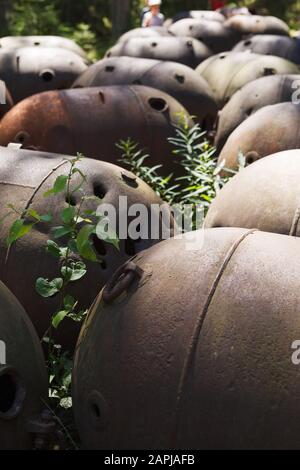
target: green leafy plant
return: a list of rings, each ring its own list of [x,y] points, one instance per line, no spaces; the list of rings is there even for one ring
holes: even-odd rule
[[[52,238],[47,241],[45,249],[48,254],[57,259],[57,276],[52,279],[40,277],[36,280],[35,288],[38,294],[45,299],[54,297],[58,297],[57,308],[53,313],[49,327],[43,338],[43,342],[48,344],[49,395],[51,399],[58,400],[59,405],[65,408],[71,406],[70,390],[72,362],[67,351],[62,352],[60,345],[56,344],[53,335],[53,331],[58,328],[63,320],[67,318],[80,323],[88,311],[78,307],[78,301],[67,291],[73,282],[80,281],[88,272],[87,262],[101,263],[101,259],[97,254],[93,245],[93,237],[96,233],[96,229],[99,222],[106,218],[102,215],[97,215],[96,211],[86,208],[86,202],[93,199],[101,205],[101,199],[95,196],[85,195],[83,187],[86,177],[77,164],[84,157],[80,154],[75,158],[68,160],[69,168],[68,174],[59,175],[50,189],[43,194],[46,199],[64,192],[66,196],[67,205],[60,213],[60,225],[51,227]],[[5,217],[14,213],[18,216],[11,226],[7,239],[8,250],[22,237],[27,236],[35,225],[43,223],[50,223],[53,219],[51,214],[41,215],[31,208],[21,211],[9,203],[10,211]],[[118,249],[120,244],[117,235],[113,231],[102,232],[98,230],[97,235],[103,235],[103,240]],[[75,194],[80,194],[79,203],[75,206],[71,204],[72,198]],[[76,183],[73,184],[73,180],[76,175]]]

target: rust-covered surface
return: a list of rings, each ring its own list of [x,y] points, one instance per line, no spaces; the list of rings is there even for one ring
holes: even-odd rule
[[[208,21],[204,19],[200,20],[201,19],[186,18],[176,22],[168,29],[174,34],[178,36],[189,36],[203,42],[214,54],[230,50],[241,40],[241,35],[236,31],[226,26],[222,23],[217,21]]]
[[[87,61],[74,52],[62,48],[54,47],[26,47],[17,49],[0,49],[0,78],[5,81],[15,103],[33,94],[49,90],[69,88],[77,77],[87,69]]]
[[[23,101],[13,108],[0,123],[0,145],[6,145],[12,142],[21,143],[24,148],[32,148],[43,151],[76,155],[78,151],[86,156],[115,163],[121,158],[122,151],[115,146],[122,139],[130,138],[139,144],[140,148],[149,152],[151,158],[147,161],[147,165],[164,165],[160,172],[166,176],[171,172],[181,171],[172,152],[173,148],[167,139],[174,135],[174,124],[179,122],[181,116],[188,113],[174,98],[158,90],[146,87],[136,86],[113,86],[49,92],[35,95]]]
[[[274,35],[255,35],[251,37],[242,41],[235,46],[233,50],[238,52],[249,51],[255,53],[267,55],[273,55],[284,58],[293,62],[299,65],[300,63],[300,37],[290,37]]]
[[[192,116],[196,117],[202,128],[207,130],[211,129],[215,121],[218,109],[209,86],[207,82],[193,70],[185,65],[173,62],[163,61],[157,61],[152,59],[148,59],[125,57],[114,57],[101,60],[88,68],[75,82],[73,88],[115,85],[128,85],[135,84],[152,87],[160,90],[172,96],[182,104]]]
[[[242,170],[225,185],[211,205],[205,221],[205,226],[209,228],[216,227],[242,227],[246,228],[255,227],[263,231],[295,236],[300,236],[300,193],[299,189],[300,167],[300,150],[290,150],[269,156],[257,162]]]
[[[218,152],[221,150],[231,133],[244,121],[250,116],[260,109],[266,106],[284,102],[291,102],[294,96],[298,95],[297,88],[300,88],[300,75],[274,75],[260,78],[250,82],[243,87],[232,96],[230,100],[219,113],[217,131],[214,142]]]
[[[287,74],[298,74],[300,70],[296,64],[276,56],[265,56],[248,52],[226,52],[216,55],[208,59],[198,66],[196,70],[210,85],[219,106],[221,108],[226,104],[235,92],[251,81],[264,76]]]
[[[239,125],[231,134],[219,155],[219,163],[230,169],[237,170],[239,165],[238,158],[240,152],[244,155],[247,164],[251,164],[255,161],[259,159],[280,151],[299,148],[300,144],[299,126],[300,112],[300,105],[292,103],[279,103],[262,108]]]
[[[73,402],[77,426],[85,449],[278,449],[299,448],[300,423],[296,411],[300,405],[298,389],[300,370],[291,361],[292,345],[300,328],[300,319],[296,313],[299,305],[300,241],[296,238],[242,229],[221,229],[205,230],[203,247],[201,243],[203,233],[199,232],[199,243],[187,250],[188,239],[173,239],[159,244],[134,258],[118,272],[97,299],[81,332],[77,348],[73,378]],[[109,296],[117,290],[119,295]]]
[[[87,58],[85,51],[77,44],[72,40],[64,37],[56,36],[35,35],[33,36],[7,36],[0,39],[0,48],[18,49],[24,47],[57,47],[69,50],[77,54],[86,60]]]
[[[107,51],[106,57],[114,57],[125,56],[145,58],[178,62],[195,69],[200,63],[212,55],[213,53],[205,44],[191,37],[177,37],[173,36],[167,37],[162,36],[160,37],[148,37],[130,38],[124,41],[118,43]]]
[[[252,34],[273,34],[278,35],[289,36],[289,28],[287,24],[279,18],[272,16],[248,15],[234,15],[225,22],[225,25],[245,36]]]
[[[47,240],[52,238],[51,228],[61,225],[60,215],[63,209],[68,207],[65,192],[45,199],[44,193],[52,187],[58,175],[68,175],[70,167],[67,156],[24,150],[19,150],[9,147],[0,149],[0,192],[1,198],[0,219],[9,212],[6,204],[12,204],[18,209],[31,208],[42,214],[52,213],[53,219],[50,224],[37,224],[30,234],[19,240],[12,246],[7,255],[6,237],[16,215],[12,214],[3,221],[0,232],[0,278],[12,291],[27,311],[40,336],[44,335],[50,323],[50,317],[59,307],[57,298],[44,299],[35,292],[35,282],[38,277],[53,279],[59,274],[57,260],[47,253],[45,249]],[[127,208],[137,203],[144,204],[150,218],[150,204],[161,204],[161,200],[150,187],[131,173],[117,166],[91,159],[84,159],[77,165],[86,176],[86,181],[82,187],[84,195],[100,197],[102,203],[112,204],[116,210],[117,223],[116,230],[118,231],[119,215],[122,219],[126,230],[129,222],[126,205],[119,204],[119,196],[127,196]],[[151,224],[149,219],[148,240],[133,240],[128,236],[120,241],[120,251],[95,237],[95,248],[100,259],[103,259],[103,263],[88,263],[88,274],[81,280],[73,285],[70,293],[77,299],[82,308],[88,308],[101,288],[120,264],[124,263],[130,257],[160,240],[151,238],[150,232]],[[79,324],[67,319],[59,329],[57,340],[67,349],[72,350],[78,334]],[[92,199],[84,202],[84,207],[96,210],[100,204],[99,200]],[[83,193],[77,191],[72,198],[72,204],[78,207]],[[72,188],[79,184],[79,176],[75,175],[72,180]],[[64,243],[63,239],[58,242]]]
[[[0,391],[0,450],[26,450],[34,448],[34,435],[31,431],[31,420],[37,419],[45,407],[48,394],[48,383],[45,364],[39,340],[33,327],[21,305],[10,291],[0,282]],[[26,268],[21,260],[19,265],[15,267],[15,271],[19,271],[21,276],[23,272],[25,281]],[[24,283],[23,290],[28,289],[28,285]],[[2,267],[4,263],[2,259],[1,263]]]

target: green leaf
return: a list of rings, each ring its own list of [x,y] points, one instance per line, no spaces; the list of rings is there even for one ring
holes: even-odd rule
[[[119,249],[119,239],[115,231],[111,229],[110,224],[110,222],[108,218],[103,218],[100,223],[97,224],[96,229],[96,233],[99,239],[101,239],[107,243],[111,244],[117,249]]]
[[[68,311],[66,310],[61,310],[54,315],[52,319],[52,326],[57,329],[59,325],[64,319],[68,314]]]
[[[61,226],[57,226],[52,229],[54,239],[58,239],[62,237],[71,233],[72,233],[72,229],[69,227]]]
[[[69,311],[73,310],[77,303],[75,299],[70,295],[66,295],[63,300],[64,306],[64,308],[68,311]]]
[[[45,298],[51,297],[58,293],[61,289],[63,285],[63,279],[61,278],[56,278],[51,281],[47,279],[42,278],[38,278],[36,281],[36,290],[38,294]]]
[[[97,261],[97,257],[95,252],[93,249],[90,239],[91,234],[95,232],[95,227],[96,226],[87,224],[81,228],[77,236],[76,240],[77,248],[79,253],[82,257],[83,258],[90,261]]]
[[[67,278],[70,282],[79,280],[83,277],[84,277],[87,271],[86,265],[83,262],[80,261],[71,263],[67,268],[66,266],[62,267],[61,271],[64,278]]]
[[[12,225],[10,229],[9,234],[6,241],[8,246],[12,245],[15,241],[27,234],[30,231],[34,224],[32,223],[27,223],[22,219],[17,219]]]
[[[72,238],[73,239],[69,240],[68,245],[69,249],[74,253],[78,253],[77,244],[76,245],[76,240]]]
[[[61,218],[64,223],[64,224],[68,225],[72,223],[74,220],[76,214],[76,210],[75,207],[71,206],[66,208],[61,212]]]
[[[40,220],[43,222],[51,222],[52,220],[52,215],[50,214],[47,214],[40,216]]]
[[[46,251],[51,254],[55,257],[60,258],[61,256],[61,250],[59,246],[53,241],[52,240],[48,240],[47,243]]]
[[[57,194],[64,191],[66,187],[68,179],[68,176],[66,175],[61,175],[57,177],[53,186],[52,189],[51,189],[44,193],[44,197],[47,197],[51,195]]]
[[[41,219],[40,215],[38,214],[36,210],[32,209],[30,209],[27,211],[27,215],[30,216],[38,221],[42,220]]]

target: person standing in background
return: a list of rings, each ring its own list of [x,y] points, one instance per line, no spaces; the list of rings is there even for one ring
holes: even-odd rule
[[[210,0],[209,2],[212,10],[217,10],[225,7],[227,2],[227,0]]]
[[[148,3],[149,11],[144,14],[142,23],[142,27],[162,26],[164,22],[165,18],[164,15],[160,12],[161,0],[148,0]]]

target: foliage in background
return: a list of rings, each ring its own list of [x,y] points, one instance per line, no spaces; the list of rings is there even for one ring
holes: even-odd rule
[[[90,59],[95,60],[101,58],[105,52],[122,32],[130,28],[140,26],[140,11],[145,4],[145,0],[81,0],[80,2],[71,0],[0,0],[0,36],[9,35],[56,34],[65,36],[76,40],[88,53]],[[270,14],[280,17],[288,22],[294,30],[300,28],[300,0],[242,0],[228,3],[243,6],[247,6],[256,9],[257,13]],[[209,9],[209,0],[163,0],[162,10],[166,17],[170,17],[181,11],[195,9]]]

